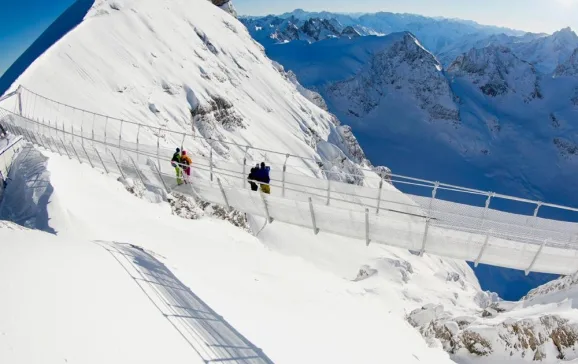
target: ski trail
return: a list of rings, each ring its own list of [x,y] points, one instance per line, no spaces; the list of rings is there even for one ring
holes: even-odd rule
[[[118,262],[126,271],[161,313],[181,335],[206,364],[213,363],[264,364],[273,364],[272,360],[267,357],[263,351],[254,345],[196,295],[184,284],[161,262],[151,253],[135,245],[112,242],[106,242],[98,241],[97,243],[105,248]]]

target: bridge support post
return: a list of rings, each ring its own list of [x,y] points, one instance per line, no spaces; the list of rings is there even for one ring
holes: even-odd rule
[[[246,176],[247,176],[246,170],[247,156],[248,151],[250,147],[248,146],[246,146],[243,161],[243,169],[242,184],[242,188],[244,189],[246,188],[247,180]]]
[[[139,142],[141,126],[139,123],[137,130],[136,143],[137,148],[136,149],[136,155],[137,161],[139,161],[139,157],[140,153],[139,154],[140,146],[140,140]]]
[[[486,235],[485,241],[476,260],[475,261],[474,266],[477,268],[485,251],[488,245],[490,237],[490,235],[492,231],[490,229]]]
[[[23,110],[22,103],[22,88],[23,87],[19,86],[17,95],[18,113],[21,116],[23,116],[23,113],[22,108]]]
[[[118,145],[119,151],[121,150],[121,141],[123,125],[124,121],[122,120],[121,119],[120,131],[119,129]]]
[[[383,185],[383,178],[381,178],[379,185],[379,189],[377,201],[377,206],[376,213],[378,216],[380,209],[381,200]]]
[[[79,155],[76,150],[72,142],[71,141],[70,145],[73,151],[77,157],[78,160],[81,165],[82,163],[82,162],[79,156]]]
[[[157,136],[157,156],[156,154],[157,160],[157,165],[159,172],[161,167],[160,160],[160,140],[161,128],[159,128]]]
[[[532,270],[536,262],[544,247],[547,243],[549,240],[550,239],[546,239],[539,248],[529,267],[525,270],[525,275],[528,276]]]
[[[365,221],[366,239],[366,246],[369,246],[370,242],[371,242],[369,234],[369,210],[367,207],[365,210]]]
[[[153,168],[154,168],[156,173],[157,173],[162,184],[167,194],[171,192],[170,191],[165,182],[160,171],[156,166],[154,161],[153,160],[149,158],[149,162]]]
[[[220,178],[217,178],[217,181],[222,194],[224,199],[225,203],[226,206],[229,211],[229,213],[232,209],[228,201],[228,199],[226,195],[225,191],[221,182]]]
[[[437,191],[440,185],[440,182],[436,182],[433,189],[432,194],[432,198],[430,201],[428,209],[428,214],[422,243],[422,247],[420,252],[420,256],[423,256],[425,252],[425,248],[426,246],[429,229],[431,217],[432,206],[437,194]]]
[[[113,153],[109,150],[110,153],[113,158],[114,161],[117,166],[118,169],[120,173],[124,180],[126,180],[126,176],[123,171],[116,158]]]
[[[314,208],[313,206],[312,199],[313,198],[309,197],[309,204],[312,222],[313,231],[316,236],[320,231],[317,227],[315,216]]]
[[[64,150],[65,150],[66,153],[70,160],[71,159],[72,159],[62,139],[60,139],[62,145]]]
[[[104,169],[107,174],[109,173],[108,169],[105,164],[97,148],[94,148],[95,151]]]
[[[84,145],[83,143],[82,148],[84,151],[86,155],[90,165],[91,165],[91,168],[94,168],[94,165],[91,160],[89,155],[88,154]]]
[[[259,192],[263,203],[266,216],[268,224],[273,222],[273,220],[270,215],[267,203],[264,192],[260,190]]]
[[[285,197],[285,186],[286,176],[287,162],[290,156],[291,155],[287,154],[286,155],[285,161],[283,167],[282,186],[282,197]]]

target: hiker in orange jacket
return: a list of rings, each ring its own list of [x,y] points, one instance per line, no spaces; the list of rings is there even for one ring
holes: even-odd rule
[[[181,159],[180,163],[185,173],[189,178],[190,176],[190,166],[192,165],[192,161],[190,157],[188,156],[186,151],[184,149],[181,154]]]

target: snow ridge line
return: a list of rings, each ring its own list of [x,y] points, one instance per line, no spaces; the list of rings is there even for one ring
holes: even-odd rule
[[[538,218],[538,207],[533,216],[513,214],[491,209],[467,205],[436,199],[435,192],[431,198],[402,194],[391,187],[381,190],[307,177],[290,181],[278,178],[283,184],[274,184],[273,195],[251,192],[246,186],[246,166],[221,161],[209,160],[208,167],[199,163],[192,166],[193,176],[189,184],[178,186],[174,170],[161,162],[160,149],[118,140],[96,140],[50,127],[9,112],[2,120],[13,134],[23,134],[27,140],[54,152],[89,163],[93,167],[100,168],[99,164],[110,174],[116,169],[125,178],[140,179],[147,188],[173,190],[190,195],[199,195],[205,201],[236,209],[243,212],[311,229],[315,233],[321,231],[358,239],[446,257],[523,270],[559,274],[574,274],[578,269],[576,259],[578,255],[578,224]],[[375,192],[384,192],[377,210],[370,213],[368,206],[376,199]],[[331,199],[315,193],[317,186],[332,189]],[[227,185],[223,188],[213,180],[220,177]],[[162,158],[165,162],[172,152],[163,151]],[[204,156],[196,156],[201,162]]]

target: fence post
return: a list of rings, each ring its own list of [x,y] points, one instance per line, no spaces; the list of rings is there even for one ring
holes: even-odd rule
[[[264,194],[261,189],[259,193],[260,193],[266,215],[267,221],[268,223],[272,223],[273,222],[273,218],[271,218],[268,207],[265,197],[265,194]]]
[[[365,210],[365,220],[366,238],[366,246],[369,246],[370,242],[371,242],[369,234],[369,210],[367,207]]]
[[[320,231],[317,227],[316,222],[314,209],[311,196],[310,198],[309,196],[309,204],[312,222],[313,230],[315,235],[317,235]]]
[[[108,174],[109,172],[100,154],[97,149],[98,148],[94,148],[95,151],[100,161],[103,166],[106,173]]]
[[[121,120],[121,123],[119,132],[118,147],[120,151],[121,149],[121,139],[123,126],[124,120]]]
[[[160,161],[160,137],[161,129],[160,127],[157,136],[157,158],[158,170],[160,171],[161,166]]]
[[[327,200],[326,205],[328,206],[330,205],[331,191],[331,181],[328,177],[327,182],[328,180],[327,187]]]
[[[244,177],[247,176],[246,170],[247,154],[250,147],[248,146],[246,146],[244,155],[243,164],[243,173],[242,184],[242,188],[246,188],[247,179]]]
[[[525,270],[525,275],[528,276],[535,264],[544,247],[548,242],[551,239],[546,239],[541,245],[538,250],[532,262],[529,267]]]
[[[155,166],[154,161],[152,161],[149,157],[149,161],[157,173],[161,182],[163,185],[167,194],[171,192],[170,191],[165,182],[159,169]]]
[[[109,150],[110,153],[113,158],[114,161],[118,168],[120,173],[124,180],[126,180],[126,177],[122,169],[113,153]]]
[[[440,183],[436,182],[434,186],[434,188],[432,192],[432,198],[430,201],[428,209],[428,214],[422,243],[422,247],[420,252],[420,256],[424,256],[426,246],[429,229],[431,217],[431,214],[433,203],[436,197],[437,191],[439,187]]]
[[[84,145],[83,143],[82,147],[86,155],[90,165],[91,165],[91,168],[94,168],[94,166],[88,154]]]
[[[22,97],[21,95],[22,89],[20,85],[18,89],[18,94],[17,98],[18,102],[18,112],[20,116],[23,116],[22,107]]]
[[[71,159],[72,159],[67,149],[66,148],[64,143],[62,139],[60,139],[62,145],[64,150],[65,150],[66,153],[70,160]]]
[[[82,162],[72,142],[71,141],[70,146],[71,146],[73,151],[77,157],[77,158],[80,164],[81,163],[82,165]]]
[[[285,184],[286,176],[287,162],[290,156],[289,154],[286,154],[286,158],[283,167],[282,185],[282,197],[285,197]]]
[[[94,131],[94,127],[96,115],[97,114],[93,114],[93,119],[91,131],[91,138],[93,142],[95,139]]]
[[[147,188],[146,187],[145,183],[144,178],[141,173],[139,168],[132,157],[129,154],[129,158],[135,169],[135,172],[145,188]]]
[[[225,203],[226,206],[230,213],[232,210],[232,209],[228,201],[228,199],[226,195],[225,191],[220,180],[220,178],[217,178],[217,180],[218,184],[223,196]]]
[[[533,220],[531,224],[531,227],[534,228],[536,224],[538,218],[538,214],[540,209],[542,205],[542,202],[538,202],[535,210],[533,216]]]
[[[136,145],[137,143],[136,153],[137,157],[137,161],[139,161],[139,153],[140,141],[139,143],[140,136],[140,132],[141,126],[142,125],[138,124],[136,140],[137,141]]]
[[[485,251],[489,243],[490,236],[492,232],[491,228],[487,233],[486,236],[484,244],[481,249],[479,254],[474,264],[475,267],[479,267],[478,266]]]
[[[380,210],[380,206],[382,193],[383,185],[383,176],[380,181],[379,188],[377,203],[376,215],[378,215]]]
[[[106,146],[108,142],[107,141],[107,127],[109,119],[108,116],[107,116],[105,120],[104,137],[104,142]]]

